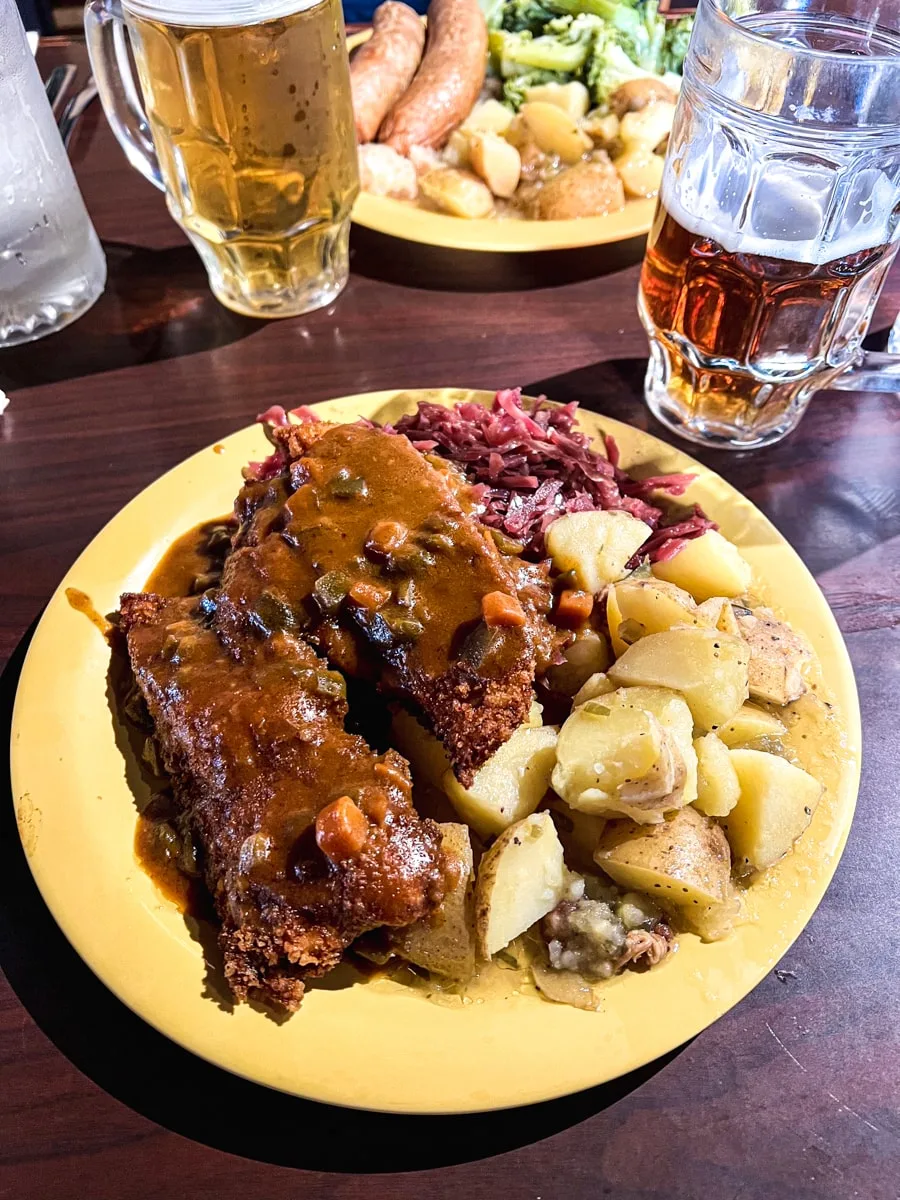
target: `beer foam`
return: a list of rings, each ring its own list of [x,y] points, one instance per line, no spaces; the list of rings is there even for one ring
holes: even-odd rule
[[[807,165],[783,160],[764,164],[751,188],[744,172],[729,170],[729,164],[713,162],[711,156],[693,157],[689,148],[678,176],[667,162],[660,197],[665,208],[689,233],[718,242],[728,253],[754,255],[817,266],[892,242],[900,236],[900,222],[895,210],[900,200],[900,186],[878,168],[863,169],[854,175],[837,206],[834,201],[836,173],[830,170],[809,170]]]
[[[164,0],[125,0],[125,8],[137,17],[175,25],[200,28],[214,28],[253,25],[294,15],[313,8],[325,0],[224,0]]]

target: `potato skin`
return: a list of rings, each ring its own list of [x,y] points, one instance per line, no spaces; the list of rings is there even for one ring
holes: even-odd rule
[[[656,825],[639,825],[629,820],[610,822],[594,855],[596,863],[622,886],[645,892],[655,901],[669,908],[698,908],[727,901],[731,894],[730,874],[731,856],[729,844],[720,826],[713,820],[688,807],[669,815],[663,823]]]
[[[612,93],[609,102],[610,109],[620,119],[625,113],[639,111],[651,103],[661,101],[676,104],[678,97],[663,80],[646,77],[627,81]]]
[[[530,216],[544,220],[561,220],[604,215],[621,210],[625,204],[624,188],[621,180],[607,156],[599,157],[602,152],[596,152],[591,160],[575,164],[544,184],[532,199]]]
[[[568,885],[561,844],[550,814],[545,811],[535,813],[505,830],[485,854],[480,863],[475,888],[475,927],[476,947],[480,957],[486,960],[554,908],[562,898]],[[496,943],[495,905],[500,913],[504,936]],[[517,862],[528,866],[527,877],[516,879],[513,865]]]
[[[435,913],[407,927],[390,931],[390,944],[398,956],[429,971],[453,980],[464,981],[471,977],[475,966],[474,923],[474,886],[473,855],[468,827],[460,824],[445,823],[440,826],[445,859],[454,868],[443,899]]]

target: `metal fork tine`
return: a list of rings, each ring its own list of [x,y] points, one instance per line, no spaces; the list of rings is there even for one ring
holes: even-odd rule
[[[58,123],[64,146],[68,147],[78,121],[91,102],[97,97],[98,90],[93,76],[90,76],[85,86],[69,100]]]
[[[45,83],[45,90],[52,110],[57,117],[67,94],[77,75],[77,67],[73,64],[62,64],[52,69]]]

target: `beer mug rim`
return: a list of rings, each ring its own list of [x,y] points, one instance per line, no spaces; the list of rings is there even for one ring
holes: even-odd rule
[[[775,46],[780,52],[796,60],[843,62],[856,71],[882,72],[887,66],[900,71],[900,10],[894,25],[890,26],[873,24],[872,29],[884,30],[896,43],[896,49],[892,52],[866,54],[865,58],[847,51],[824,50],[808,46],[796,45],[779,42],[756,31],[738,18],[747,15],[747,0],[699,0],[698,10],[706,9],[709,15],[726,29],[731,37],[740,37],[764,50],[772,51]],[[799,7],[793,11],[802,13],[810,10]],[[842,15],[832,9],[834,16]],[[826,13],[830,10],[826,8],[822,12]]]
[[[225,4],[219,0],[122,0],[122,7],[128,15],[141,19],[155,21],[168,26],[211,29],[259,25],[269,21],[287,18],[318,6],[324,0],[225,0]]]
[[[857,148],[867,143],[875,153],[900,145],[900,0],[892,0],[890,24],[874,24],[865,9],[872,0],[855,0],[856,9],[837,14],[833,0],[803,0],[783,9],[770,0],[699,0],[693,31],[684,66],[684,93],[700,91],[704,103],[723,106],[735,120],[763,122],[759,130],[767,137],[778,131],[832,151],[849,138]],[[804,22],[817,34],[825,33],[852,44],[855,39],[863,53],[815,48],[800,41],[785,21]],[[778,37],[780,31],[793,34],[789,40]],[[759,27],[768,24],[768,34]],[[870,46],[879,53],[867,53]]]

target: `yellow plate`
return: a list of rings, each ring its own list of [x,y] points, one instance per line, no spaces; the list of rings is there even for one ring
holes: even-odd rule
[[[746,498],[683,453],[627,426],[584,411],[580,423],[593,436],[611,432],[619,442],[623,463],[638,472],[693,471],[697,476],[687,499],[700,502],[743,551],[779,607],[812,641],[845,731],[844,746],[830,748],[836,782],[795,852],[750,891],[749,921],[723,942],[707,945],[685,935],[677,954],[654,972],[622,976],[605,986],[602,1010],[591,1014],[522,994],[499,995],[458,1008],[441,1006],[391,980],[310,990],[299,1013],[281,1026],[246,1005],[229,1012],[204,995],[204,956],[178,911],[161,897],[134,859],[135,808],[107,699],[108,648],[94,626],[67,602],[65,588],[82,589],[101,612],[114,610],[121,591],[140,588],[171,541],[199,522],[230,510],[243,464],[266,455],[268,444],[257,426],[225,439],[223,453],[203,450],[155,482],[120,512],[81,555],[48,605],[28,653],[17,696],[11,746],[13,789],[21,836],[36,881],[52,913],[79,954],[114,993],[153,1026],[200,1056],[259,1083],[318,1100],[376,1110],[433,1113],[476,1111],[541,1101],[603,1082],[657,1058],[700,1032],[749,992],[789,947],[816,908],[833,874],[849,829],[858,785],[860,732],[858,702],[849,658],[828,605],[796,553]],[[490,394],[447,390],[431,392],[381,392],[331,401],[317,408],[322,418],[390,420],[424,397],[449,404],[465,398],[488,402]]]
[[[528,252],[567,249],[612,243],[646,235],[649,231],[656,204],[656,200],[629,200],[621,211],[604,216],[560,221],[544,221],[512,219],[481,219],[469,220],[424,209],[415,202],[372,195],[361,192],[354,206],[351,218],[355,223],[386,235],[414,242],[452,249],[489,252]],[[348,50],[353,49],[369,39],[371,31],[367,30],[348,38]]]

